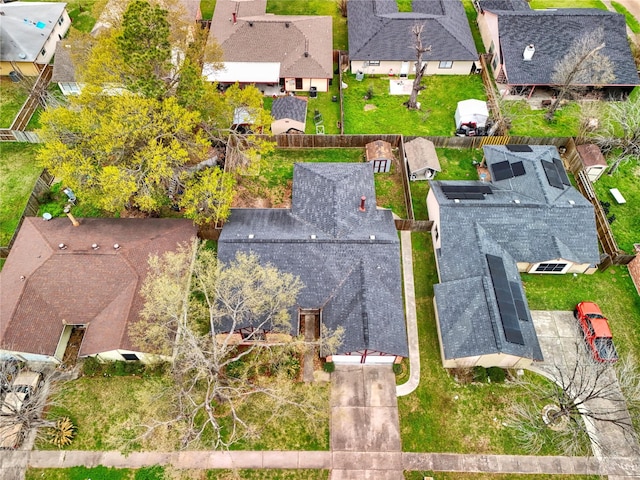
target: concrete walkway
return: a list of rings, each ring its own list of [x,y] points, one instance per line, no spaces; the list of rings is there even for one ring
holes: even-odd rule
[[[418,386],[420,378],[420,358],[415,295],[412,254],[411,232],[407,231],[400,231],[401,245],[401,253],[404,285],[405,311],[409,349],[410,375],[408,380],[404,384],[396,386],[396,396],[402,396],[407,395],[413,392]]]
[[[132,453],[127,456],[115,451],[98,452],[88,451],[1,451],[0,456],[0,477],[4,480],[16,480],[21,477],[11,477],[12,467],[27,465],[37,468],[67,468],[75,466],[93,467],[99,465],[120,468],[136,468],[158,465],[169,465],[181,469],[326,469],[341,470],[354,465],[367,466],[373,476],[362,476],[357,478],[388,478],[385,473],[396,470],[497,473],[514,474],[584,474],[613,475],[625,478],[640,476],[640,459],[636,457],[609,458],[603,461],[589,457],[482,455],[439,453],[365,452],[293,451],[242,451],[220,452],[196,451],[168,452],[142,452]]]

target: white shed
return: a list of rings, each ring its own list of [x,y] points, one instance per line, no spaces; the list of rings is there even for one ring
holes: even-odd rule
[[[476,124],[476,128],[485,127],[489,114],[487,102],[475,99],[469,99],[458,102],[457,108],[455,114],[455,119],[456,129],[459,129],[463,124],[474,123]]]

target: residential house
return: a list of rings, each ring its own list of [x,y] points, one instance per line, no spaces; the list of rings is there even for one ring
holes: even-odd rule
[[[523,272],[544,274],[593,273],[599,260],[598,242],[593,207],[570,183],[557,150],[554,146],[505,145],[484,147],[485,162],[490,174],[488,181],[432,181],[427,200],[429,218],[433,221],[432,236],[440,284],[434,285],[434,299],[443,366],[447,368],[470,367],[477,365],[520,368],[543,359],[519,274]]]
[[[390,143],[382,140],[376,140],[365,145],[365,157],[367,162],[373,166],[374,173],[386,172],[390,172],[394,159],[392,147]]]
[[[66,218],[55,218],[49,221],[36,217],[26,217],[0,275],[0,358],[14,357],[24,361],[47,362],[57,364],[61,362],[71,334],[75,329],[84,332],[79,351],[79,357],[93,356],[103,360],[139,360],[147,362],[157,358],[153,351],[144,351],[134,345],[128,331],[128,326],[137,319],[145,302],[139,292],[147,274],[149,255],[165,253],[176,249],[179,243],[190,242],[197,232],[191,221],[183,219],[137,219],[93,218],[81,219],[80,226],[76,227]]]
[[[295,133],[304,134],[306,126],[306,121],[308,101],[306,97],[292,96],[282,96],[273,100],[271,111],[271,116],[275,119],[271,124],[271,130],[274,135]]]
[[[415,45],[416,41],[411,29],[418,25],[424,26],[421,36],[423,46],[432,49],[423,55],[423,62],[427,63],[426,74],[467,74],[475,72],[477,68],[478,55],[464,9],[460,0],[413,0],[412,4],[413,12],[399,12],[397,2],[393,0],[348,0],[348,33],[350,68],[352,73],[361,72],[365,74],[392,75],[404,76],[415,73],[416,53]]]
[[[291,209],[233,209],[221,232],[218,244],[218,258],[225,263],[233,260],[237,252],[256,253],[262,262],[272,264],[280,270],[299,276],[304,286],[291,310],[291,336],[301,333],[301,319],[305,318],[305,329],[311,324],[309,316],[332,331],[344,327],[344,340],[336,353],[326,359],[338,363],[390,364],[408,356],[406,325],[403,311],[400,263],[400,246],[391,211],[377,208],[372,167],[364,163],[304,163],[294,165],[292,204]],[[240,337],[249,325],[239,325],[236,332]]]
[[[526,1],[491,0],[487,1],[478,0],[480,11],[477,20],[484,45],[488,53],[492,55],[491,64],[494,76],[498,83],[507,85],[508,90],[514,87],[532,87],[531,92],[538,86],[555,86],[552,77],[555,69],[576,41],[599,29],[603,29],[605,45],[600,54],[609,58],[613,68],[614,79],[605,85],[598,85],[608,95],[628,94],[640,81],[627,38],[625,17],[618,13],[596,9],[565,8],[542,10],[532,10]],[[582,86],[593,87],[596,82],[590,83],[586,81]]]
[[[440,165],[436,150],[433,142],[422,137],[418,137],[405,143],[404,148],[405,158],[407,165],[409,178],[411,181],[422,180],[429,180],[434,178],[437,172],[441,171]]]
[[[327,92],[333,75],[332,20],[331,16],[287,16],[266,14],[266,0],[220,0],[216,2],[210,33],[209,41],[218,43],[223,48],[223,68],[206,63],[202,73],[211,81],[226,85],[237,83],[244,84],[254,84],[267,95],[279,95],[287,92],[306,91]]]
[[[71,20],[66,10],[66,3],[39,2],[24,2],[0,3],[0,75],[6,76],[13,72],[27,76],[38,76],[43,67],[48,64],[53,57],[57,42],[65,36],[71,24]]]

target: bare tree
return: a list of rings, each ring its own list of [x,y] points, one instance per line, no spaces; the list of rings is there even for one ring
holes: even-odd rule
[[[348,14],[348,5],[347,7],[348,0],[338,0],[337,6],[340,13],[342,17],[347,18]]]
[[[35,381],[35,386],[16,385],[14,381],[20,374],[30,372],[29,368],[23,364],[15,361],[3,360],[0,364],[0,430],[5,434],[12,431],[13,426],[21,425],[21,435],[36,428],[38,435],[45,436],[46,428],[52,428],[56,426],[57,418],[43,415],[45,411],[56,405],[52,395],[57,383],[62,380],[67,374],[53,369],[44,371]]]
[[[422,59],[424,54],[431,51],[431,46],[423,46],[422,39],[422,35],[425,25],[414,25],[412,28],[412,33],[415,38],[414,45],[416,52],[416,62],[415,67],[416,75],[413,82],[411,94],[409,100],[404,104],[410,109],[418,109],[417,102],[417,96],[421,90],[425,89],[425,86],[421,85],[422,79],[426,70],[427,64],[423,63]]]
[[[257,256],[240,254],[228,265],[219,262],[214,252],[201,246],[193,245],[178,252],[149,260],[151,272],[142,290],[146,300],[143,319],[129,330],[137,343],[154,346],[164,353],[172,353],[171,373],[175,384],[174,397],[175,413],[170,419],[158,419],[146,428],[144,435],[148,435],[156,428],[170,425],[179,431],[183,448],[197,442],[203,442],[213,449],[227,448],[242,438],[256,434],[256,427],[247,417],[247,402],[249,398],[260,397],[252,408],[261,408],[263,419],[277,419],[290,415],[294,409],[303,411],[311,424],[321,418],[322,407],[315,388],[297,385],[295,381],[297,356],[309,346],[303,339],[290,337],[290,311],[302,286],[299,279],[268,264],[262,265]],[[342,332],[325,333],[321,347],[330,353],[341,340]]]
[[[549,122],[553,119],[555,112],[562,102],[570,93],[582,90],[588,86],[593,86],[603,85],[615,79],[612,64],[609,57],[600,52],[605,48],[604,31],[601,27],[593,32],[589,32],[575,41],[565,56],[557,62],[551,77],[551,82],[557,86],[557,96],[550,106],[545,116]]]
[[[514,404],[508,425],[516,430],[516,436],[525,448],[534,454],[540,451],[544,444],[553,443],[557,449],[567,455],[585,455],[592,449],[597,453],[624,456],[624,453],[612,447],[611,442],[617,440],[634,452],[638,449],[638,437],[633,425],[640,412],[640,374],[634,361],[629,358],[620,361],[615,367],[584,358],[591,358],[585,346],[576,344],[576,361],[568,365],[554,365],[548,369],[548,375],[555,381],[543,381],[539,378],[526,377],[518,381],[528,394],[526,398]],[[597,434],[605,429],[610,430],[607,435]]]
[[[604,113],[600,119],[599,123],[600,128],[594,133],[593,138],[605,153],[610,153],[613,157],[613,161],[607,173],[612,175],[623,162],[634,159],[640,162],[640,97],[636,95],[635,98],[622,99],[616,102],[608,102],[602,109]]]

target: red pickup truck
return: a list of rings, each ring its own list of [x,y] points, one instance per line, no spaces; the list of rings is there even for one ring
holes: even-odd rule
[[[614,345],[610,328],[607,320],[602,313],[598,305],[592,302],[581,302],[576,307],[574,311],[574,315],[579,322],[586,342],[590,349],[592,354],[596,361],[601,362],[615,362],[619,359]]]

